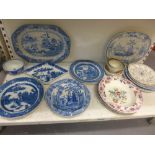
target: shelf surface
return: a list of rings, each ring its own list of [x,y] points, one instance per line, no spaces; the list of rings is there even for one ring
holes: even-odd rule
[[[144,101],[143,105],[140,110],[136,113],[131,115],[123,115],[113,112],[106,108],[103,102],[100,98],[97,92],[97,85],[95,84],[85,84],[88,88],[91,93],[91,101],[89,107],[83,113],[73,117],[69,118],[65,118],[58,115],[52,112],[48,106],[43,98],[40,104],[36,109],[26,116],[24,116],[20,118],[12,119],[8,119],[0,117],[0,126],[17,125],[23,125],[40,124],[44,124],[65,123],[84,122],[99,121],[117,120],[126,119],[131,119],[142,118],[155,117],[155,101],[154,103],[155,96],[155,92],[151,93],[144,93],[143,91],[143,97]],[[14,78],[26,76],[28,75],[23,74],[17,75],[15,76],[7,74],[5,78],[4,82],[10,80]],[[51,83],[53,83],[59,80],[66,78],[72,78],[68,72],[59,78],[58,78]],[[60,63],[59,65],[67,69],[69,69],[70,63]],[[50,85],[44,85],[44,90],[46,91],[49,86]]]

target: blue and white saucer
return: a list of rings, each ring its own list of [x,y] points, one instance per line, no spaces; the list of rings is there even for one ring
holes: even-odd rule
[[[32,78],[24,77],[20,77],[22,78],[17,78],[9,81],[0,86],[0,99],[1,97],[0,106],[0,116],[4,117],[11,118],[22,116],[27,114],[36,108],[39,104],[43,96],[44,92],[43,86],[36,80]]]
[[[60,76],[68,72],[67,70],[57,65],[52,63],[53,62],[43,62],[45,63],[41,63],[34,66],[25,70],[25,73],[34,77],[35,79],[36,77],[39,81],[45,83],[43,84],[48,84]]]
[[[70,67],[70,73],[73,77],[82,82],[99,82],[102,78],[104,75],[104,71],[103,69],[100,65],[93,61],[89,60],[78,60],[74,62],[73,62]]]
[[[52,84],[48,89],[45,95],[45,99],[49,107],[56,113],[63,116],[73,116],[81,113],[88,107],[90,100],[90,95],[89,91],[86,86],[75,80],[71,79],[64,79]]]

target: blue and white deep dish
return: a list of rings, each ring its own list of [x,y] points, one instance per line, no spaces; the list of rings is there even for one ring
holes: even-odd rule
[[[57,65],[52,63],[53,62],[45,62],[41,63],[25,70],[25,73],[30,75],[34,77],[35,78],[36,78],[45,84],[48,84],[60,76],[68,72],[67,70]]]
[[[0,86],[0,99],[1,97],[0,104],[0,116],[4,117],[11,118],[22,116],[27,114],[37,107],[41,100],[43,96],[44,92],[43,86],[36,80],[32,78],[24,77],[20,77],[22,78],[17,78],[9,81]]]
[[[20,27],[12,34],[12,42],[16,53],[21,57],[29,62],[42,62],[46,61],[59,62],[63,60],[69,55],[70,51],[70,47],[71,45],[69,36],[59,27],[54,25],[50,25],[32,24],[28,24]]]
[[[93,61],[89,60],[78,60],[74,62],[73,62],[70,67],[70,73],[73,77],[82,82],[99,82],[102,78],[104,75],[104,71],[103,69],[100,65]]]
[[[106,54],[107,58],[114,58],[120,60],[125,63],[128,63],[135,62],[142,59],[143,57],[147,55],[150,51],[149,49],[151,44],[151,40],[149,36],[146,34],[138,32],[121,32],[123,33],[118,33],[111,38],[108,43],[106,49]]]
[[[90,100],[90,95],[89,91],[86,86],[75,80],[71,79],[63,79],[65,80],[61,80],[51,85],[48,89],[45,95],[45,99],[49,107],[56,113],[62,116],[73,116],[81,113],[88,107]]]

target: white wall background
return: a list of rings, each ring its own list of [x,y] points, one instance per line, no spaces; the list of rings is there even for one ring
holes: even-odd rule
[[[139,31],[148,34],[151,38],[153,43],[154,40],[155,42],[155,20],[102,20],[10,20],[6,19],[8,20],[3,20],[3,23],[6,29],[6,31],[10,39],[11,35],[20,25],[32,23],[32,24],[36,23],[41,24],[54,24],[59,26],[70,36],[71,40],[71,50],[70,55],[66,60],[65,58],[64,62],[68,62],[73,61],[77,59],[89,59],[94,60],[99,62],[103,62],[105,59],[105,50],[104,50],[106,43],[112,35],[113,35],[118,32],[125,31]],[[17,56],[14,53],[15,57]]]

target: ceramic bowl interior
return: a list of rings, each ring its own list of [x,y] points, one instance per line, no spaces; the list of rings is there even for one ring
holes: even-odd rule
[[[14,71],[16,71],[23,68],[24,64],[22,61],[18,60],[10,60],[8,61],[3,64],[3,68],[4,70],[9,72]]]
[[[110,84],[109,82],[105,88],[105,93],[107,97],[108,101],[109,102],[113,102],[113,97],[111,97],[111,93],[115,90],[115,91],[117,90],[119,94],[120,92],[120,96],[123,95],[121,96],[123,97],[119,97],[118,103],[120,104],[124,104],[124,106],[131,106],[135,104],[136,102],[136,98],[134,93],[132,89],[129,88],[129,86],[122,83],[118,80],[114,80],[116,81],[112,81]],[[124,98],[126,98],[125,102],[124,103]]]

